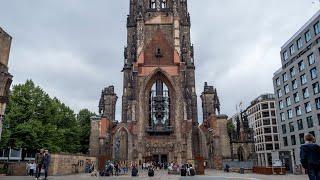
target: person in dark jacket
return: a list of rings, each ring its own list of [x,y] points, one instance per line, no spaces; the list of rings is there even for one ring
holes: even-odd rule
[[[301,146],[300,151],[300,157],[303,168],[305,168],[308,174],[310,180],[320,180],[320,146],[316,144],[315,143],[315,138],[313,135],[309,134],[308,134],[306,135],[305,136],[305,144]]]
[[[47,180],[48,172],[51,159],[51,155],[49,154],[48,150],[45,150],[44,156],[43,159],[43,166],[45,167],[43,167],[45,171],[45,180]]]
[[[36,154],[35,158],[36,168],[36,179],[39,179],[40,178],[41,170],[43,166],[44,154],[44,150],[42,149]]]

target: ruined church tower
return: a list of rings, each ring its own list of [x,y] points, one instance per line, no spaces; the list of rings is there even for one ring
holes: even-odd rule
[[[127,18],[127,45],[124,51],[124,65],[123,72],[124,76],[123,85],[122,108],[122,125],[131,140],[128,144],[129,148],[128,154],[129,159],[138,159],[139,161],[154,160],[170,162],[171,161],[185,162],[188,160],[193,160],[196,150],[192,137],[198,126],[197,111],[197,98],[195,90],[195,70],[193,54],[193,48],[190,42],[190,17],[187,8],[187,0],[130,0],[130,12]],[[121,127],[119,129],[121,133]]]
[[[109,160],[114,160],[126,163],[134,161],[140,164],[145,161],[188,163],[196,163],[195,159],[201,156],[199,127],[197,109],[197,98],[195,84],[195,72],[193,47],[190,38],[190,30],[191,24],[187,6],[187,0],[130,0],[130,10],[127,20],[127,44],[124,49],[123,88],[121,118],[119,122],[115,121],[115,111],[117,96],[114,92],[113,85],[102,91],[99,107],[101,117],[93,117],[91,124],[90,154],[99,157],[100,161]]]

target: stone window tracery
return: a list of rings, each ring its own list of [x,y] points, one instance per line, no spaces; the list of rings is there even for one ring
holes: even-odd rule
[[[150,8],[152,9],[156,9],[156,0],[150,0]]]
[[[161,8],[163,9],[167,8],[167,0],[160,0],[161,4]]]

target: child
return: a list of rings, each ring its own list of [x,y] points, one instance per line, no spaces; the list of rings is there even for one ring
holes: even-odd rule
[[[36,170],[36,165],[34,161],[32,161],[31,165],[30,163],[29,175],[32,176],[33,176]]]

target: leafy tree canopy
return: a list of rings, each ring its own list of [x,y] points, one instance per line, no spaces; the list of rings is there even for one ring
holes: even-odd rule
[[[52,152],[87,153],[89,148],[90,126],[90,117],[95,114],[86,109],[82,110],[76,115],[73,110],[61,102],[56,98],[52,98],[44,91],[40,87],[35,85],[32,80],[27,80],[24,84],[20,84],[13,86],[8,105],[7,104],[6,115],[3,124],[3,132],[0,144],[0,148],[12,147],[17,148],[24,148],[33,150],[43,148],[47,148]]]

